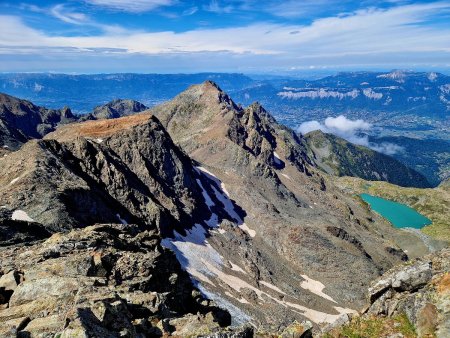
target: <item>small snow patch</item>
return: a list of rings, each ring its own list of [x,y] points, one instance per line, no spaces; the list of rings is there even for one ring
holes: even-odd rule
[[[281,175],[286,178],[290,180],[291,180],[290,176],[289,176],[286,174],[282,173]]]
[[[128,222],[125,220],[121,218],[120,214],[116,214],[116,216],[123,225],[128,225]]]
[[[244,223],[240,225],[239,224],[239,228],[243,230],[249,234],[252,238],[256,236],[256,231],[252,229],[251,229]]]
[[[335,303],[337,302],[331,297],[324,293],[323,290],[325,287],[325,285],[319,281],[314,280],[310,278],[306,275],[301,275],[301,277],[306,280],[302,282],[300,286],[304,289],[308,290],[317,295],[323,298],[331,301]]]
[[[270,283],[263,281],[259,281],[259,283],[266,286],[267,287],[280,293],[286,295],[286,293],[281,290],[281,289],[274,285]]]
[[[13,220],[17,220],[31,222],[35,222],[25,211],[21,210],[15,210],[12,215],[11,218]]]
[[[231,266],[231,269],[234,271],[240,272],[246,274],[246,273],[242,268],[230,261],[229,262]]]
[[[18,177],[12,180],[11,181],[9,184],[10,185],[12,185],[17,182],[20,178],[21,177]]]
[[[284,163],[281,159],[279,155],[278,156],[277,152],[274,151],[273,153],[274,159],[275,164],[278,165],[282,165]]]
[[[99,138],[95,139],[95,142],[99,143],[99,144],[103,142],[103,139]]]

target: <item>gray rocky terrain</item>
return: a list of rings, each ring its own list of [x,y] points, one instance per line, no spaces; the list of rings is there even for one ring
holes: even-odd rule
[[[257,103],[245,108],[239,106],[213,82],[191,87],[172,100],[151,110],[130,116],[62,125],[40,139],[27,141],[18,151],[5,151],[0,160],[0,323],[6,334],[36,337],[60,335],[66,337],[140,337],[156,335],[195,336],[203,335],[248,336],[253,332],[311,334],[361,309],[367,304],[366,291],[372,281],[394,266],[408,259],[420,256],[428,250],[416,235],[397,230],[334,185],[333,179],[317,167],[303,138],[277,122]],[[235,334],[221,326],[241,327]]]

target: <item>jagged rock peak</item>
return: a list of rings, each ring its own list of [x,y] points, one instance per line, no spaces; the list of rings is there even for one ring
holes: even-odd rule
[[[200,100],[205,103],[210,104],[218,104],[226,108],[238,111],[242,110],[231,98],[228,94],[221,89],[215,82],[208,80],[201,84],[192,86],[188,88],[185,92],[181,93],[178,97],[183,97],[187,95]]]

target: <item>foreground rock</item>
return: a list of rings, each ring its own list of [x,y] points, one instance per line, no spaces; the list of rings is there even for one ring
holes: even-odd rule
[[[213,303],[204,299],[192,285],[187,274],[181,269],[173,254],[160,246],[159,236],[153,231],[143,231],[135,225],[94,225],[65,234],[55,234],[46,241],[31,246],[11,247],[0,249],[0,337],[53,337],[56,333],[63,337],[131,337],[160,336],[164,334],[208,334],[231,322],[228,313],[215,307]]]
[[[368,338],[377,335],[373,335],[376,330],[384,330],[377,333],[379,337],[387,337],[394,333],[398,334],[403,328],[403,334],[395,337],[430,337],[445,338],[450,336],[450,249],[443,250],[397,267],[390,270],[372,284],[369,290],[368,295],[370,305],[359,318],[355,318],[343,328],[336,328],[329,332],[330,336],[337,337],[346,332],[355,334],[360,330],[371,327],[372,335],[368,334]]]

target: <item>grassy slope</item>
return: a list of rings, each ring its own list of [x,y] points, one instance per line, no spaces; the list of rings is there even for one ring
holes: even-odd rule
[[[347,191],[354,194],[366,193],[402,203],[408,205],[427,217],[432,220],[432,224],[423,228],[422,232],[436,239],[450,241],[450,185],[442,185],[436,188],[430,189],[408,188],[400,187],[386,182],[376,181],[368,181],[352,177],[341,177],[333,179],[338,186]]]

